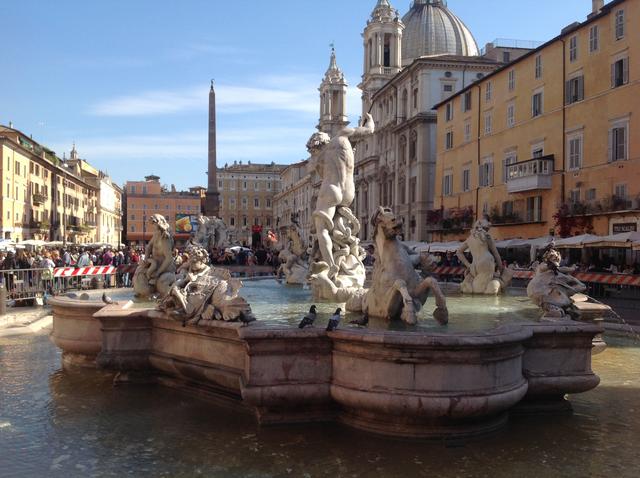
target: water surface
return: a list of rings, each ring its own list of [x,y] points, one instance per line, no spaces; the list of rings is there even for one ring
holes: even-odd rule
[[[46,335],[0,338],[0,477],[121,477],[125,476],[216,477],[450,477],[637,477],[640,464],[637,443],[640,432],[640,349],[636,343],[618,338],[606,352],[594,357],[594,368],[603,381],[594,391],[571,397],[575,412],[572,416],[512,417],[508,428],[494,436],[464,445],[391,440],[355,431],[336,424],[307,425],[259,428],[252,419],[167,388],[134,386],[113,387],[109,374],[93,371],[61,371],[60,354]]]

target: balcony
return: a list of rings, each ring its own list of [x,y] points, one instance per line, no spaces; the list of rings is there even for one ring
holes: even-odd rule
[[[29,228],[33,230],[44,231],[48,231],[50,227],[50,223],[47,221],[39,221],[31,220],[29,224]]]
[[[465,230],[469,230],[473,224],[474,218],[473,207],[452,208],[447,210],[443,209],[432,210],[427,212],[427,231],[432,232],[459,233]]]
[[[549,155],[539,158],[535,158],[530,160],[509,165],[507,171],[507,187],[509,193],[513,193],[537,190],[552,189],[552,177],[554,165],[554,155]]]
[[[49,198],[45,195],[40,193],[36,193],[32,195],[32,201],[33,205],[41,205],[45,203],[48,199]]]

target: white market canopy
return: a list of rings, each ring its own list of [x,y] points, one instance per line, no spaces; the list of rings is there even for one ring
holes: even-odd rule
[[[38,247],[46,245],[46,242],[42,240],[28,239],[29,240],[25,240],[18,243],[17,246],[36,246]]]
[[[614,234],[608,236],[600,237],[592,242],[586,244],[587,247],[622,248],[632,247],[635,249],[640,247],[640,232],[633,231]]]

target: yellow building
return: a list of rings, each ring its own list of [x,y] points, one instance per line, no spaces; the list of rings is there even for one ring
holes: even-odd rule
[[[486,214],[494,225],[493,234],[498,239],[541,237],[553,231],[563,236],[586,232],[603,235],[638,229],[640,222],[640,136],[630,134],[638,130],[640,109],[640,30],[640,0],[615,0],[606,5],[594,0],[594,9],[585,22],[569,25],[557,37],[469,86],[437,106],[438,119],[435,209],[428,215],[429,228],[440,241],[462,238],[473,220]]]
[[[97,219],[97,196],[98,188],[84,180],[75,167],[57,157],[54,152],[39,144],[19,131],[11,127],[0,126],[0,152],[1,156],[0,179],[2,194],[0,199],[1,223],[0,227],[2,238],[18,241],[29,239],[64,241],[72,243],[91,243],[96,241]]]

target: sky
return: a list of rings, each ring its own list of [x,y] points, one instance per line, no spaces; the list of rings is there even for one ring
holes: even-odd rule
[[[335,44],[338,63],[349,83],[348,112],[353,124],[360,116],[360,93],[357,87],[362,75],[362,32],[377,0],[184,0],[179,2],[159,0],[23,0],[16,2],[3,1],[3,44],[0,68],[0,124],[13,126],[63,156],[75,143],[80,156],[111,175],[120,184],[152,174],[160,175],[162,183],[175,185],[180,189],[206,184],[207,156],[208,94],[211,79],[215,80],[217,99],[218,167],[235,161],[289,164],[306,158],[305,143],[317,125],[319,113],[318,87],[329,64],[330,44]],[[592,7],[589,0],[448,0],[448,7],[466,23],[481,47],[497,38],[544,41],[556,36],[565,25],[584,20]],[[391,0],[392,5],[404,16],[412,0]]]

